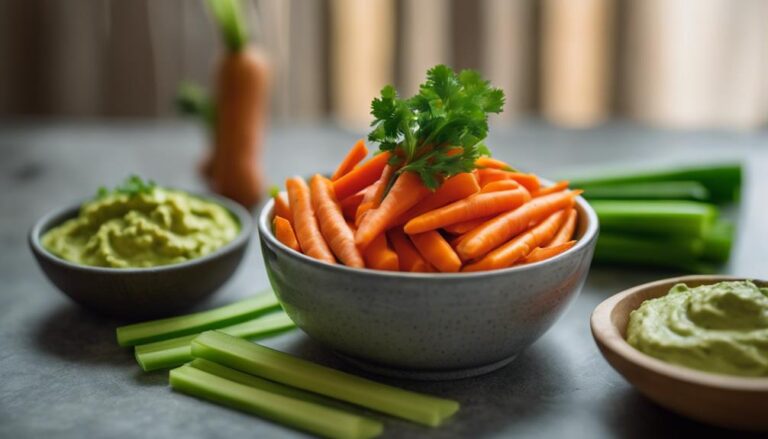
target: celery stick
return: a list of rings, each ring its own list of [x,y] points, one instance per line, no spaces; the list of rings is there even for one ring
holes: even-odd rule
[[[219,328],[252,319],[260,315],[279,308],[279,302],[272,291],[218,308],[192,314],[118,327],[116,332],[118,344],[122,346],[132,346],[201,332],[206,330]]]
[[[331,408],[238,383],[187,365],[170,371],[170,384],[173,389],[204,399],[263,417],[267,419],[325,437],[347,439],[364,439],[378,436],[383,431],[383,426],[380,422]]]
[[[674,181],[672,182],[656,182],[628,183],[600,186],[601,185],[579,187],[585,191],[583,196],[590,200],[606,199],[619,200],[682,200],[705,201],[710,199],[709,191],[701,183],[693,181]]]
[[[661,235],[676,237],[702,237],[712,225],[717,216],[717,208],[711,204],[689,201],[628,201],[599,200],[589,203],[595,210],[599,219],[601,230],[631,233]]]
[[[433,427],[442,423],[460,408],[457,402],[412,392],[382,384],[329,368],[250,342],[216,331],[207,331],[192,341],[192,352],[195,357],[207,359],[248,373],[291,386],[310,391]]]
[[[678,269],[686,272],[703,273],[712,273],[715,267],[700,260],[704,247],[704,240],[699,238],[689,239],[656,238],[633,236],[601,232],[595,250],[594,259],[595,263],[604,263],[626,265],[639,265]]]
[[[181,365],[192,360],[191,342],[199,333],[136,346],[135,351],[136,360],[144,371],[150,371],[165,368],[169,368]],[[260,339],[294,328],[295,325],[285,312],[280,311],[275,313],[266,315],[253,320],[221,328],[220,331],[236,337],[250,339]]]
[[[709,232],[704,238],[704,245],[701,257],[703,260],[717,263],[724,263],[729,259],[735,230],[733,223],[723,220],[716,222]]]
[[[667,181],[696,181],[706,187],[710,194],[711,200],[715,202],[738,201],[742,178],[742,169],[740,163],[723,163],[719,164],[679,167],[655,170],[643,170],[639,171],[627,170],[618,170],[607,172],[593,172],[582,177],[565,178],[570,181],[572,187],[579,187],[610,186],[616,184]]]

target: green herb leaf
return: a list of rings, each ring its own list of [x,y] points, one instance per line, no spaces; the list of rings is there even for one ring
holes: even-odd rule
[[[488,113],[501,113],[504,103],[504,94],[500,89],[494,88],[475,71],[465,70],[457,74],[450,68],[444,65],[438,65],[427,71],[427,79],[420,87],[419,93],[409,99],[401,99],[391,84],[381,90],[381,96],[373,100],[371,110],[374,119],[368,140],[379,143],[380,151],[390,151],[393,156],[389,164],[400,167],[398,172],[412,171],[418,173],[426,186],[432,189],[437,188],[443,179],[462,172],[469,172],[475,168],[474,161],[482,155],[490,155],[488,148],[481,143],[488,134]],[[456,154],[451,150],[455,147],[462,147],[462,153]]]
[[[111,194],[122,194],[130,196],[133,196],[141,194],[149,194],[153,192],[158,185],[152,180],[144,180],[137,175],[133,174],[126,178],[123,183],[110,190],[103,186],[97,190],[96,198],[102,198]]]

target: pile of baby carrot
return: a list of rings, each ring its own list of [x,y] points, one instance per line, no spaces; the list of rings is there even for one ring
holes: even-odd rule
[[[567,180],[543,188],[535,175],[517,172],[504,162],[485,156],[475,162],[476,170],[450,176],[434,191],[427,188],[416,173],[399,171],[389,164],[390,153],[382,152],[363,162],[369,152],[361,139],[352,148],[330,178],[317,174],[308,183],[298,176],[286,180],[286,192],[276,192],[273,226],[276,238],[290,248],[331,264],[340,263],[351,267],[413,272],[448,272],[493,270],[545,260],[572,248],[577,219],[574,201],[580,190],[569,190]]]

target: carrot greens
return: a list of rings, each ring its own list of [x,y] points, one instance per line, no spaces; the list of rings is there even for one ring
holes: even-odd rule
[[[427,81],[420,86],[419,93],[409,99],[400,98],[393,86],[389,85],[381,89],[381,96],[373,100],[371,113],[374,117],[373,128],[368,137],[370,141],[379,143],[380,150],[393,153],[389,163],[400,168],[398,172],[414,171],[419,175],[425,186],[434,190],[439,186],[442,179],[459,173],[472,171],[476,167],[475,162],[480,156],[489,155],[488,149],[482,144],[488,133],[488,114],[501,112],[504,104],[504,95],[501,89],[494,88],[475,71],[465,69],[459,73],[444,65],[438,65],[427,71]],[[461,147],[460,153],[455,153],[455,147]]]

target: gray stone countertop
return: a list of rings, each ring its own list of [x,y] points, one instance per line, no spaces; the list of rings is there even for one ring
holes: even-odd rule
[[[0,123],[0,337],[0,438],[166,438],[303,437],[302,433],[244,414],[170,391],[165,372],[143,374],[135,363],[131,351],[117,347],[113,336],[117,323],[82,312],[44,279],[27,248],[26,235],[33,222],[49,210],[85,197],[102,184],[114,184],[133,171],[166,184],[193,190],[203,189],[194,169],[204,151],[206,139],[196,127],[187,124],[121,121],[99,122],[4,122]],[[580,296],[553,328],[509,366],[483,377],[434,383],[379,379],[410,389],[460,400],[463,409],[445,427],[430,429],[386,418],[384,437],[476,438],[481,437],[676,437],[709,436],[735,437],[735,433],[695,423],[662,409],[640,395],[602,359],[592,339],[588,324],[591,311],[603,299],[630,286],[680,273],[654,270],[594,267]],[[746,165],[747,181],[741,205],[732,212],[739,222],[739,234],[730,265],[722,271],[747,277],[768,278],[768,133],[680,132],[653,130],[618,122],[589,130],[564,130],[533,120],[513,126],[495,128],[488,143],[498,157],[544,176],[555,177],[572,170],[610,165],[633,166],[739,159]],[[286,176],[330,170],[360,134],[325,125],[273,127],[268,139],[264,166],[270,181],[281,182]],[[251,245],[249,255],[234,278],[206,306],[224,304],[268,287],[257,245]],[[343,370],[355,370],[298,331],[269,340],[267,344]]]

